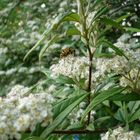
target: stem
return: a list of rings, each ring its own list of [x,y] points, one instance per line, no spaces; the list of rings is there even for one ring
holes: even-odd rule
[[[56,130],[51,133],[54,134],[69,134],[67,135],[74,134],[95,134],[100,133],[98,134],[103,133],[104,133],[108,131],[108,128],[104,129],[99,129],[101,128],[94,130],[95,131],[85,130]],[[118,126],[115,126],[111,128],[112,130],[118,128]],[[123,127],[125,125],[123,124],[118,125]]]
[[[89,47],[90,46],[87,46],[89,54],[89,63],[90,61],[89,68],[89,73],[88,82],[88,86],[87,91],[90,92],[91,90],[92,76],[92,57],[93,59],[91,51]],[[90,120],[90,115],[91,117],[90,113],[91,115],[91,110],[88,114],[87,126],[88,124],[89,126]],[[88,100],[88,104],[90,104],[90,100],[91,96],[89,93]]]
[[[89,134],[102,133],[107,131],[107,129],[98,129],[94,131],[82,130],[58,130],[51,132],[54,134]]]
[[[122,76],[132,83],[133,84],[134,84],[132,79],[131,79],[125,75],[123,73]]]
[[[83,25],[84,32],[85,34],[84,33],[84,37],[86,40],[86,44],[87,42],[86,47],[88,51],[89,57],[89,74],[88,77],[89,75],[88,79],[88,83],[87,92],[89,92],[90,94],[91,90],[92,76],[92,61],[93,57],[90,47],[88,35],[88,29],[86,27],[86,18]],[[91,110],[88,114],[87,124],[88,126],[90,122]],[[88,106],[90,104],[90,100],[91,96],[89,93],[88,98]]]
[[[86,23],[87,19],[87,15],[85,14],[89,12],[87,11],[90,9],[87,9],[86,13],[84,12],[85,10],[83,5],[83,1],[81,0],[77,0],[78,12],[81,17],[82,27],[82,34],[86,41],[86,47],[88,51],[89,55],[89,63],[90,61],[89,68],[88,82],[87,93],[88,91],[90,94],[91,91],[92,75],[92,61],[93,55],[91,51],[90,46],[88,34],[89,32],[87,28],[87,21]],[[87,124],[88,126],[90,122],[91,111],[88,113]],[[90,103],[91,95],[89,94],[88,97],[88,106]],[[90,2],[90,0],[88,5],[89,7],[90,5],[89,6]]]
[[[87,51],[88,49],[89,59],[89,69],[88,82],[87,93],[88,91],[90,94],[91,91],[92,75],[92,65],[93,67],[92,63],[93,55],[91,51],[89,41],[88,34],[88,30],[86,26],[86,16],[85,19],[83,26],[84,32],[85,33],[84,36],[86,40],[87,44],[86,45]],[[89,125],[90,121],[91,114],[91,110],[88,114],[87,125]],[[88,106],[90,103],[91,95],[89,94],[88,97]]]

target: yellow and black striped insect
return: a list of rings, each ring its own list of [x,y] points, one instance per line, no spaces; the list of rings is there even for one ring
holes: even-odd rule
[[[60,54],[60,58],[62,58],[66,57],[71,54],[75,55],[74,54],[74,49],[70,48],[65,48],[64,50],[63,48]]]

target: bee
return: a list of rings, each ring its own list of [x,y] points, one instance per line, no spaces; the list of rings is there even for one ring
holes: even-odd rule
[[[69,55],[73,54],[74,56],[74,49],[70,48],[65,48],[64,50],[63,48],[60,54],[60,58],[64,58],[68,56]]]

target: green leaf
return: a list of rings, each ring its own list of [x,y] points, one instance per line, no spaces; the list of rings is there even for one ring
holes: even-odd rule
[[[74,130],[81,129],[85,126],[79,122],[78,122],[73,124],[68,127],[67,126],[67,130]]]
[[[132,114],[133,113],[140,107],[140,98],[139,101],[132,101],[128,103],[128,107]]]
[[[133,131],[137,134],[140,134],[140,127],[139,123],[135,123]]]
[[[44,140],[58,140],[58,136],[56,135],[51,135],[47,137],[48,138]]]
[[[73,21],[80,22],[80,16],[76,13],[70,13],[66,15],[60,20],[63,21]]]
[[[60,24],[64,22],[69,21],[79,22],[80,24],[80,16],[76,13],[72,13],[74,12],[70,13],[69,13],[64,16],[59,20],[57,24],[55,24],[54,29],[55,29],[59,28],[57,27],[60,26]]]
[[[110,53],[98,53],[97,55],[97,52],[94,56],[97,58],[104,58],[102,57],[111,58],[115,55],[114,54]]]
[[[106,45],[110,48],[114,50],[117,55],[122,56],[123,56],[128,60],[127,56],[124,54],[123,50],[120,49],[114,45],[110,42],[106,40],[103,40],[100,42]]]
[[[122,26],[120,24],[113,20],[105,17],[103,18],[99,19],[107,25],[110,25],[121,30],[124,30]]]
[[[121,101],[113,101],[113,103],[119,107],[122,107],[123,105]]]
[[[115,19],[115,23],[112,23],[112,26],[108,26],[102,31],[102,33],[100,34],[100,37],[104,36],[106,32],[109,31],[112,28],[113,25],[114,27],[118,28],[117,26],[119,25],[120,26],[122,27],[122,29],[121,30],[124,31],[125,29],[123,28],[123,26],[119,25],[119,22],[121,22],[124,19],[131,16],[132,14],[127,14],[127,15],[124,15],[116,19]],[[116,22],[118,25],[116,25]],[[111,22],[110,25],[111,25]],[[120,28],[120,27],[119,28]]]
[[[108,11],[108,8],[105,6],[104,6],[98,10],[91,22],[91,24],[97,19],[98,19]]]
[[[129,32],[140,32],[140,29],[131,27],[124,27],[125,30]]]
[[[93,99],[86,109],[82,117],[82,121],[90,111],[95,107],[104,101],[108,99],[108,98],[120,93],[125,89],[120,87],[116,87],[114,88],[113,88],[100,92],[102,93],[97,93],[99,94],[95,97]]]
[[[92,7],[95,7],[103,1],[101,0],[95,0]]]
[[[94,55],[94,57],[99,58],[106,57],[111,58],[115,55],[114,54],[109,52],[110,53],[103,53],[103,46],[101,44],[100,46],[96,48]]]
[[[93,124],[94,123],[90,123],[86,128],[86,130],[93,131],[95,130],[95,128]]]
[[[135,120],[140,119],[140,109],[139,109],[130,117],[129,122],[131,122]]]
[[[51,124],[52,125],[50,125],[45,129],[41,135],[41,138],[45,138],[59,125],[71,111],[82,101],[84,100],[82,99],[85,99],[88,95],[89,94],[84,94],[86,93],[79,95],[75,97],[73,97],[69,99],[68,98],[66,104],[67,104],[64,109],[64,106],[62,110],[62,111],[55,119]],[[75,99],[75,100],[71,103],[71,99],[72,100]],[[67,103],[70,102],[71,104],[69,104]]]
[[[134,15],[134,13],[130,13],[123,15],[116,19],[114,20],[119,23],[120,22],[129,17]]]
[[[114,114],[114,118],[115,118],[120,121],[122,122],[126,122],[125,110],[122,106],[122,108],[119,108],[117,112]]]
[[[59,102],[55,104],[53,108],[54,116],[53,115],[54,119],[63,111],[64,111],[67,106],[74,102],[77,98],[78,97],[83,95],[83,94],[87,95],[88,93],[82,90],[79,91],[77,90],[73,93],[76,94],[70,97],[71,98],[66,98],[59,101]],[[78,92],[78,94],[76,93],[75,92]]]
[[[48,69],[43,70],[41,71],[47,78],[48,79],[52,79],[51,75],[51,71]]]
[[[76,28],[74,27],[69,29],[68,29],[66,33],[66,35],[70,36],[73,35],[81,35],[80,31]]]
[[[111,116],[103,116],[105,117],[101,117],[95,120],[95,124],[96,123],[99,124],[97,123],[102,123],[111,118]]]
[[[113,101],[136,101],[140,100],[140,95],[132,93],[128,94],[119,94],[109,98],[108,100]]]
[[[72,78],[68,77],[69,76],[59,75],[57,79],[56,77],[56,82],[60,84],[75,84],[75,83]]]
[[[74,89],[72,88],[65,88],[63,85],[60,89],[56,90],[53,94],[54,97],[59,98],[66,98],[69,94],[73,93]]]
[[[31,136],[31,134],[29,133],[22,133],[21,136],[21,140],[25,140]]]
[[[28,56],[29,56],[31,52],[35,50],[46,38],[48,35],[52,30],[53,29],[48,29],[50,30],[46,30],[42,35],[42,38],[31,48],[25,56],[23,60],[25,61]]]
[[[55,105],[54,104],[53,110],[54,114],[53,118],[54,116],[54,120],[62,111],[64,111],[66,107],[67,107],[71,104],[78,99],[78,97],[82,96],[83,95],[83,91],[81,91],[82,94],[74,96],[73,96],[70,98],[64,99],[59,102]],[[84,92],[84,94],[88,94],[86,93]],[[77,92],[78,92],[78,91],[77,90]]]
[[[45,140],[43,138],[35,136],[31,136],[29,137],[23,140]]]
[[[49,46],[50,48],[50,44],[51,46],[52,44],[60,39],[60,36],[56,35],[42,48],[39,54],[39,60],[40,62],[43,55]]]

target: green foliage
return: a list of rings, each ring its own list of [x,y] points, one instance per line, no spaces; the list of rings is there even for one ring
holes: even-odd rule
[[[77,95],[68,99],[65,99],[67,100],[60,102],[55,108],[55,112],[53,113],[57,115],[57,116],[54,120],[53,122],[49,127],[45,129],[41,135],[41,138],[45,138],[58,126],[71,111],[82,101],[86,98],[88,94],[84,94],[86,93],[78,95]]]
[[[92,63],[93,59],[104,58],[112,58],[116,55],[124,57],[129,60],[124,51],[113,44],[121,34],[128,32],[133,36],[133,33],[140,32],[139,25],[139,13],[134,10],[135,9],[132,5],[138,4],[137,1],[130,1],[125,3],[121,0],[114,1],[110,0],[93,0],[89,1],[79,0],[75,1],[67,0],[65,5],[61,0],[56,1],[32,0],[27,2],[20,0],[15,2],[6,0],[0,3],[0,14],[2,17],[0,20],[0,28],[1,32],[0,34],[1,48],[7,48],[8,51],[0,56],[0,71],[5,72],[2,76],[0,74],[0,89],[2,89],[2,94],[6,93],[9,89],[7,87],[7,91],[2,87],[10,83],[9,88],[13,85],[20,84],[31,86],[35,84],[35,87],[39,87],[38,82],[43,80],[43,89],[49,92],[49,87],[54,84],[55,88],[52,92],[56,102],[53,105],[53,118],[51,123],[43,128],[39,123],[39,127],[34,132],[24,133],[23,132],[21,140],[58,140],[59,138],[62,140],[73,139],[74,135],[63,134],[65,135],[50,134],[55,130],[64,129],[67,131],[77,131],[81,130],[89,132],[92,131],[96,133],[91,134],[81,134],[77,136],[81,140],[90,140],[92,139],[99,140],[101,135],[95,132],[98,128],[102,130],[105,126],[106,132],[109,128],[120,125],[125,125],[127,130],[133,130],[138,129],[136,121],[140,119],[140,101],[139,103],[140,98],[139,94],[135,93],[124,94],[125,88],[120,87],[118,79],[119,75],[113,75],[111,78],[107,73],[105,77],[110,77],[105,81],[103,81],[98,84],[92,83],[92,72],[96,71],[96,66]],[[51,74],[48,70],[51,65],[58,62],[60,50],[65,44],[76,49],[77,53],[80,56],[88,57],[88,62],[87,66],[89,70],[87,75],[88,79],[79,77],[78,79],[60,74],[56,78],[52,78]],[[70,120],[70,116],[75,110],[78,112],[79,108],[84,110],[84,113],[78,118],[76,123],[71,124]],[[13,68],[17,68],[12,74],[6,75],[7,71]],[[27,73],[19,71],[22,67],[26,68]],[[130,27],[126,24],[131,22],[135,26]],[[95,110],[94,118],[90,118],[92,114],[90,113]],[[52,47],[55,42],[60,47]],[[27,72],[33,67],[35,72]],[[94,85],[95,90],[92,91],[92,85]],[[81,103],[85,104],[81,107],[79,107]],[[45,3],[45,8],[41,5]],[[111,86],[107,87],[109,84],[113,84]],[[122,26],[124,21],[127,22]],[[75,4],[77,4],[77,8],[76,10]],[[54,10],[58,8],[58,12]],[[109,52],[110,48],[113,52]],[[74,37],[78,37],[75,40]],[[137,21],[132,19],[137,19]]]
[[[108,98],[117,94],[121,93],[124,89],[119,87],[120,88],[112,88],[105,91],[103,91],[100,93],[98,93],[100,94],[93,98],[93,99],[89,105],[86,109],[83,116],[82,115],[82,120],[88,113],[89,112],[95,107],[99,104],[103,102],[103,101],[108,99]]]

